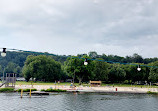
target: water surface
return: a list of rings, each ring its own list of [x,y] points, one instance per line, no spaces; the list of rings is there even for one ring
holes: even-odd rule
[[[139,111],[157,111],[158,109],[158,97],[157,95],[139,94],[117,94],[111,93],[113,94],[97,93],[53,93],[52,95],[46,96],[33,96],[30,98],[26,95],[21,99],[19,93],[0,93],[0,111]]]

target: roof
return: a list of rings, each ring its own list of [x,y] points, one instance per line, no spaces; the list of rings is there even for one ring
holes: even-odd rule
[[[100,83],[101,85],[101,81],[90,81],[90,83]]]

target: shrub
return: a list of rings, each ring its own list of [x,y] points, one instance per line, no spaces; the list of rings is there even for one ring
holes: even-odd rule
[[[14,88],[0,88],[0,92],[14,92]]]
[[[154,92],[148,91],[147,94],[158,94],[158,92]]]
[[[23,92],[30,92],[30,89],[23,89]],[[31,89],[31,91],[37,91],[37,89]],[[19,92],[21,92],[21,89],[16,90]]]
[[[45,91],[45,89],[41,89],[41,91]]]

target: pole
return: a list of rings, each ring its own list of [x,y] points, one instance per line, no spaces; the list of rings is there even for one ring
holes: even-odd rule
[[[30,89],[30,99],[31,97],[31,87]]]
[[[74,86],[75,74],[75,69],[74,71],[73,82],[73,86]]]
[[[4,76],[5,68],[4,66],[3,73],[3,83],[4,81]]]
[[[56,88],[56,79],[55,81],[55,90]]]
[[[59,88],[59,80],[58,82],[58,90]]]
[[[23,95],[23,89],[21,89],[21,99]]]

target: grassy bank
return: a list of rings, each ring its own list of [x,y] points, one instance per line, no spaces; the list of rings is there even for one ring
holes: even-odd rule
[[[15,91],[14,88],[0,88],[0,92],[14,92]]]
[[[30,89],[23,89],[23,92],[30,92]],[[21,92],[22,89],[18,89],[17,92]],[[31,89],[31,91],[37,91],[37,89]]]
[[[21,92],[21,89],[16,90],[13,88],[0,88],[0,92],[17,92],[15,91],[20,92]],[[30,92],[30,89],[23,89],[23,92]],[[31,91],[37,91],[37,89],[31,89]]]
[[[56,84],[54,82],[32,82],[28,81],[30,82],[21,81],[17,81],[16,84],[17,85],[32,85],[30,84],[37,85],[55,85]],[[70,85],[72,83],[68,82],[63,82],[65,83],[59,83],[59,86],[60,85]],[[75,85],[78,85],[78,83],[75,83]],[[58,85],[58,84],[57,82],[56,85]]]

